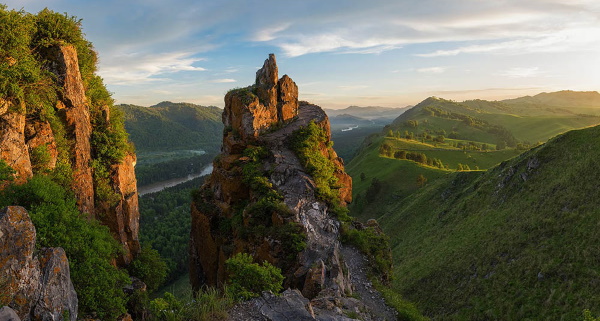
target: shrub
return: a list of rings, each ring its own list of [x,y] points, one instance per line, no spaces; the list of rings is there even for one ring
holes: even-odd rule
[[[0,182],[5,181],[12,181],[14,178],[14,174],[17,172],[9,166],[3,159],[0,159]]]
[[[252,263],[252,257],[246,253],[239,253],[228,259],[225,263],[226,268],[229,275],[229,288],[234,298],[244,300],[259,296],[261,292],[266,291],[277,293],[282,289],[283,277],[280,270],[266,261],[259,265],[256,263]]]
[[[373,226],[356,228],[354,224],[342,223],[341,240],[342,242],[356,246],[362,253],[366,254],[369,259],[370,275],[376,277],[386,284],[390,281],[392,269],[392,259],[389,241],[389,237],[377,228]]]
[[[101,225],[95,220],[87,221],[78,210],[72,194],[46,176],[36,175],[25,184],[18,186],[13,184],[0,193],[0,206],[17,205],[24,206],[28,210],[37,232],[36,247],[62,247],[65,251],[69,260],[72,280],[78,295],[79,303],[79,310],[82,315],[96,313],[101,319],[114,319],[125,312],[125,296],[121,288],[130,281],[126,273],[113,266],[111,262],[122,249],[118,243],[113,239],[107,227]]]
[[[136,258],[131,263],[128,267],[130,274],[142,280],[147,286],[149,292],[155,291],[165,280],[167,273],[167,265],[162,259],[157,251],[149,246],[144,245]]]

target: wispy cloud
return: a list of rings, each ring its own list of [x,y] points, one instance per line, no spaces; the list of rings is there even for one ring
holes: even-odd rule
[[[226,78],[222,79],[216,79],[209,81],[212,83],[230,83],[237,82],[237,80],[229,78]]]
[[[420,68],[416,70],[416,71],[420,73],[435,74],[439,74],[445,72],[445,70],[448,68],[444,67],[429,67],[427,68]]]
[[[161,81],[157,76],[185,71],[203,71],[207,69],[193,65],[205,59],[201,58],[193,57],[192,53],[186,52],[171,52],[159,54],[145,54],[137,53],[123,54],[111,57],[109,63],[102,64],[99,73],[107,82],[122,85]]]

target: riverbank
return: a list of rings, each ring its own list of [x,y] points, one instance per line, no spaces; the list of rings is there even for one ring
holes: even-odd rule
[[[209,175],[212,172],[213,168],[212,164],[209,164],[203,169],[201,173],[189,175],[185,177],[177,178],[172,179],[151,184],[143,186],[138,186],[138,195],[142,196],[146,194],[153,193],[161,191],[166,188],[175,186],[205,175]]]

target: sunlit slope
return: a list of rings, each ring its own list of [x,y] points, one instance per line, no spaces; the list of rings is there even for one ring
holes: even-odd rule
[[[600,304],[600,235],[597,231],[600,221],[600,171],[600,126],[566,133],[487,172],[465,172],[453,173],[430,184],[400,202],[388,204],[380,223],[391,239],[395,262],[395,275],[394,288],[413,301],[428,315],[440,320],[578,320],[583,309],[589,308],[598,315]]]

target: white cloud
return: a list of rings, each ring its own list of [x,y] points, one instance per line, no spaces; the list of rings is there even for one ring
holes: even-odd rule
[[[532,0],[525,2],[519,0],[493,1],[444,1],[423,0],[416,2],[402,2],[374,1],[370,7],[360,3],[352,3],[344,7],[321,5],[326,8],[310,16],[298,12],[298,17],[280,16],[281,27],[271,27],[278,24],[269,19],[269,28],[260,29],[251,37],[251,41],[261,41],[278,47],[289,57],[325,52],[376,54],[413,44],[422,44],[472,42],[467,46],[430,52],[419,55],[425,57],[449,56],[467,53],[485,53],[525,46],[527,50],[546,52],[562,38],[566,43],[557,47],[555,51],[570,50],[568,44],[576,43],[596,47],[599,22],[596,14],[599,4],[592,1],[573,1]],[[584,40],[581,34],[591,35]]]
[[[237,82],[237,80],[229,78],[225,78],[223,79],[215,79],[210,81],[210,82],[215,83],[230,83]]]
[[[448,68],[444,67],[430,67],[426,68],[422,68],[415,70],[420,73],[437,74],[443,73]]]
[[[156,76],[175,73],[183,71],[203,71],[207,69],[193,65],[205,59],[193,57],[191,52],[169,52],[171,53],[149,54],[134,53],[111,56],[107,62],[103,62],[100,66],[99,73],[106,81],[112,84],[121,85],[144,83],[151,82],[163,81],[166,79],[157,78]]]

